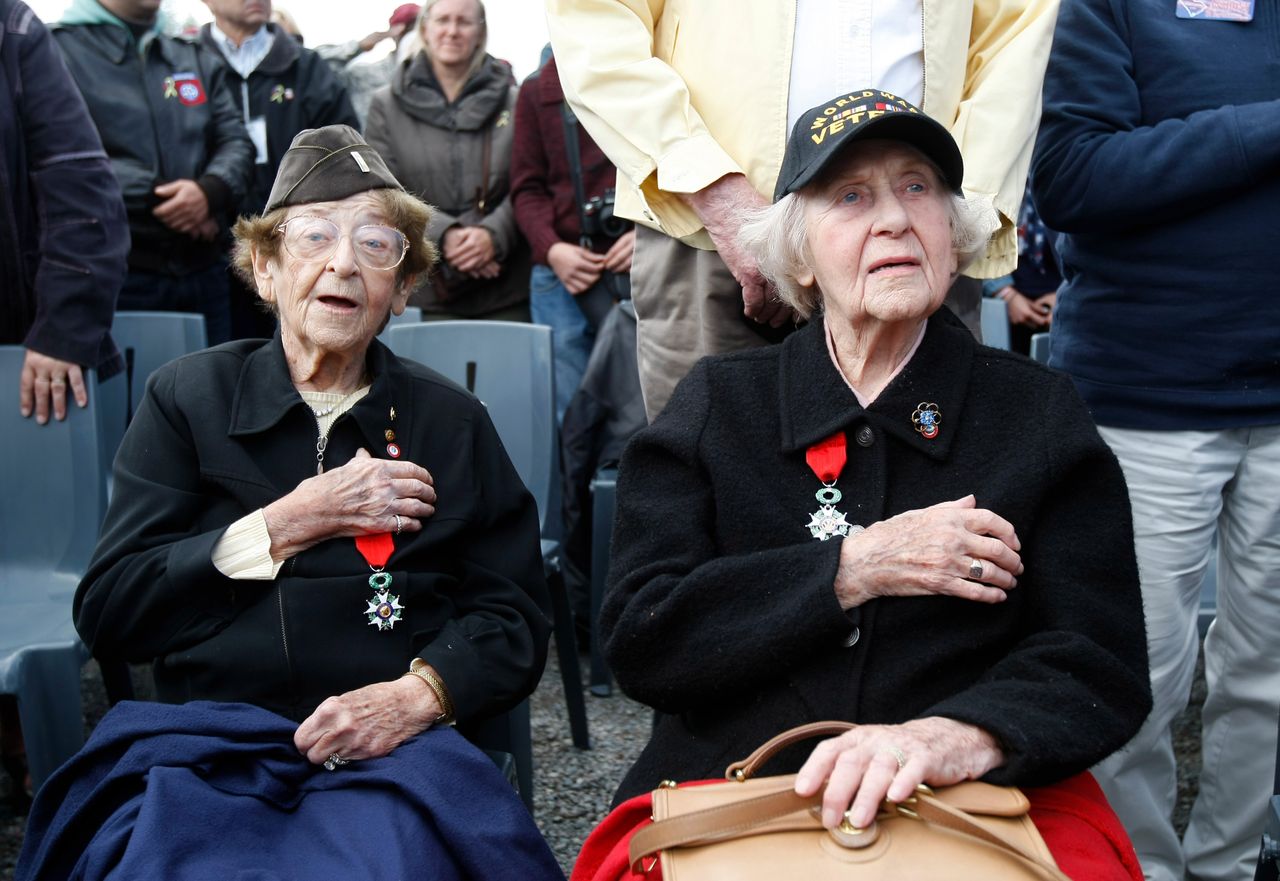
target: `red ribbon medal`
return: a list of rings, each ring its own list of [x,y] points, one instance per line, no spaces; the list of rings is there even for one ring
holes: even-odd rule
[[[841,501],[843,494],[834,486],[847,462],[847,447],[845,434],[842,430],[809,447],[806,452],[806,463],[824,486],[814,494],[821,507],[813,513],[807,527],[814,538],[824,541],[837,535],[848,536],[852,527],[847,521],[844,513],[835,509],[834,505]]]
[[[394,540],[389,532],[356,537],[355,542],[357,549],[373,571],[367,583],[373,591],[373,597],[367,601],[367,607],[364,611],[368,624],[377,627],[379,631],[392,630],[395,623],[401,620],[403,607],[399,601],[399,596],[389,594],[393,576],[383,570],[394,550]]]

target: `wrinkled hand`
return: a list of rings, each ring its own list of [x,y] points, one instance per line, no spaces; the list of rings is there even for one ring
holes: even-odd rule
[[[180,179],[155,187],[154,192],[165,201],[153,209],[154,216],[168,227],[178,232],[196,236],[201,226],[209,217],[209,207],[207,199],[203,191],[196,182],[188,179]]]
[[[870,825],[884,799],[900,803],[913,794],[917,785],[944,786],[978,778],[1004,763],[1004,753],[993,736],[976,726],[941,717],[931,717],[895,725],[863,725],[818,745],[798,773],[794,789],[799,796],[810,797],[826,785],[822,803],[822,825],[835,829],[849,809],[851,824],[862,829]],[[906,763],[900,769],[895,749],[902,753]]]
[[[396,531],[395,515],[400,515],[402,533],[421,531],[422,520],[434,514],[436,497],[432,477],[427,470],[412,462],[374,458],[362,447],[348,463],[303,481],[290,493],[263,509],[271,542],[271,556],[277,561],[285,559],[324,540]]]
[[[604,256],[604,267],[611,272],[618,274],[625,274],[630,272],[635,243],[635,231],[633,227],[617,239]]]
[[[495,261],[495,249],[492,236],[487,229],[477,226],[464,227],[456,226],[447,230],[441,240],[444,259],[459,272],[470,273],[478,272],[487,264]]]
[[[25,418],[30,417],[34,411],[38,425],[44,425],[48,422],[50,410],[59,422],[66,418],[68,388],[72,392],[77,405],[83,408],[89,403],[81,366],[57,359],[27,348],[20,377],[20,413]]]
[[[949,595],[986,603],[1004,602],[1023,570],[1019,554],[1021,545],[1012,524],[988,510],[977,508],[974,496],[970,495],[958,500],[945,502],[924,509],[905,512],[843,539],[835,584],[836,597],[844,609],[853,608],[877,596]],[[971,579],[969,569],[975,559],[983,564],[982,578]]]
[[[605,266],[605,256],[597,254],[585,248],[566,242],[559,242],[551,246],[548,252],[548,264],[569,293],[575,296],[585,292],[597,283]]]
[[[724,176],[697,193],[688,194],[685,199],[699,216],[716,246],[719,255],[743,290],[744,314],[759,323],[778,327],[793,317],[793,311],[777,298],[776,293],[763,277],[754,258],[743,250],[738,241],[741,218],[746,210],[767,206],[768,202],[750,184],[744,175],[735,173]]]
[[[430,727],[442,712],[433,691],[415,677],[403,677],[394,681],[377,683],[326,699],[296,730],[294,740],[296,748],[313,764],[321,764],[333,753],[352,761],[385,756],[406,740]]]

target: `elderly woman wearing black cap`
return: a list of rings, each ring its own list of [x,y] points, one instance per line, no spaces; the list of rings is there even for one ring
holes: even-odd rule
[[[74,601],[76,627],[95,656],[154,663],[156,695],[165,703],[205,700],[246,702],[300,722],[293,741],[311,762],[329,769],[381,756],[428,727],[453,722],[466,727],[517,705],[535,688],[543,668],[550,628],[535,506],[504,452],[481,402],[421,365],[400,361],[375,338],[436,256],[424,236],[431,209],[404,191],[375,151],[345,125],[300,132],[282,163],[264,215],[237,223],[237,266],[280,320],[275,339],[237,341],[169,363],[153,377],[116,460],[114,492],[100,544]]]
[[[797,792],[823,795],[823,823],[868,825],[882,800],[903,801],[918,784],[948,784],[970,779],[1035,787],[1075,775],[1123,745],[1149,711],[1143,620],[1123,477],[1067,379],[1019,356],[979,346],[942,304],[952,279],[987,241],[985,214],[961,196],[962,157],[946,129],[894,95],[870,90],[840,95],[802,115],[789,141],[773,204],[745,226],[744,239],[778,292],[809,323],[779,346],[703,359],[680,385],[665,411],[633,440],[621,461],[610,585],[600,617],[609,660],[623,690],[660,711],[653,737],[619,788],[619,801],[662,781],[716,777],[771,736],[802,723],[831,719],[861,724],[849,734],[781,756],[773,771],[798,771]]]

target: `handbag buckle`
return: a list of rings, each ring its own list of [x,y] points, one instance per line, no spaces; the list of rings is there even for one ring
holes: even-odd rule
[[[829,832],[839,846],[851,849],[860,849],[870,846],[878,839],[880,830],[879,824],[874,821],[867,827],[859,827],[852,824],[850,817],[850,812],[846,811],[840,824]]]

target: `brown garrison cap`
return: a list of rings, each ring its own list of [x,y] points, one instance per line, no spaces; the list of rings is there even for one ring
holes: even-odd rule
[[[281,162],[264,213],[286,206],[340,200],[352,195],[374,189],[403,189],[378,153],[351,127],[344,125],[331,125],[320,128],[303,130],[296,135]]]

